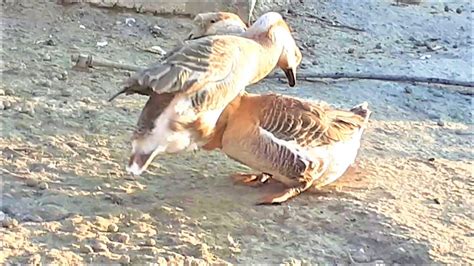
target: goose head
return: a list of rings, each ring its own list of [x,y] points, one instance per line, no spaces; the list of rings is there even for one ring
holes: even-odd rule
[[[221,34],[237,35],[242,33],[246,31],[247,27],[238,15],[232,13],[226,12],[209,12],[207,13],[201,13],[196,15],[193,21],[193,27],[186,39],[190,40],[198,38],[205,36]]]
[[[294,87],[296,83],[296,70],[302,59],[302,54],[293,37],[290,28],[279,13],[273,12],[268,12],[259,17],[248,29],[242,36],[249,38],[258,40],[269,45],[281,47],[281,53],[278,61],[277,66],[283,70],[288,80],[288,84],[292,87]]]

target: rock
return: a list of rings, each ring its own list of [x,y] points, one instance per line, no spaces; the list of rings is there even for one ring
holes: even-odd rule
[[[119,229],[117,225],[115,224],[111,224],[107,227],[107,231],[113,233],[118,232]]]
[[[52,87],[52,81],[50,80],[44,79],[46,80],[41,80],[39,83],[39,85],[45,87],[49,88]]]
[[[451,11],[450,10],[449,6],[447,5],[444,6],[444,11],[447,12]]]
[[[456,9],[456,12],[457,14],[461,14],[463,10],[461,9],[463,8],[459,7]]]
[[[38,185],[38,188],[42,190],[47,190],[49,187],[48,183],[44,182],[40,182]]]
[[[129,242],[130,238],[131,237],[127,234],[123,233],[118,233],[120,234],[115,235],[114,240],[121,243],[126,244]]]
[[[382,44],[381,43],[377,43],[375,47],[375,49],[382,49]]]
[[[108,45],[108,42],[104,40],[103,41],[99,41],[96,43],[97,47],[104,47]]]
[[[0,96],[5,96],[5,91],[2,89],[0,89]]]
[[[347,51],[347,53],[352,54],[356,51],[355,50],[354,48],[349,48]]]
[[[136,20],[133,18],[126,18],[125,20],[125,24],[128,24],[126,25],[131,26],[135,23],[136,23]]]
[[[127,255],[122,255],[119,260],[119,263],[124,264],[129,264],[131,261],[130,257]]]
[[[43,54],[42,60],[45,61],[51,61],[51,56],[49,54],[45,54],[44,56]]]
[[[445,122],[441,119],[440,118],[437,122],[437,125],[441,127],[445,126]]]
[[[0,212],[0,222],[3,222],[7,217],[5,213],[1,211]]]
[[[352,257],[355,262],[360,263],[365,263],[370,261],[370,258],[363,248],[360,248],[360,249],[354,252],[351,252]]]
[[[4,90],[6,96],[13,96],[14,95],[14,91],[12,89],[8,88]]]
[[[68,72],[66,71],[62,71],[64,72],[61,72],[58,78],[60,80],[67,80],[68,78]]]
[[[146,240],[144,244],[146,246],[154,246],[156,245],[156,241],[154,239],[150,238]]]
[[[35,179],[30,178],[26,179],[25,184],[29,187],[34,187],[38,186],[39,182]]]
[[[64,97],[68,97],[72,96],[72,91],[65,89],[61,91],[61,96]]]
[[[10,101],[6,100],[4,101],[2,101],[3,109],[4,110],[10,109],[12,105]]]
[[[35,112],[34,107],[32,103],[26,102],[28,103],[25,103],[20,107],[18,111],[21,113],[24,113],[29,115],[32,116],[36,113]]]
[[[94,252],[93,248],[89,245],[85,244],[81,244],[80,247],[79,251],[82,253],[86,253],[87,254],[92,253]]]
[[[98,240],[94,240],[91,244],[92,249],[96,252],[108,252],[108,248],[106,244]]]
[[[6,217],[2,222],[2,226],[5,228],[14,228],[18,226],[18,221],[16,219],[8,217]]]
[[[155,37],[162,37],[163,35],[161,27],[160,27],[156,25],[155,25],[151,27],[150,26],[149,30],[151,34]]]
[[[48,39],[45,43],[46,45],[51,46],[56,46],[57,45],[55,41],[52,39]]]

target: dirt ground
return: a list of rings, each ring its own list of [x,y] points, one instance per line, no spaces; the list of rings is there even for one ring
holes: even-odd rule
[[[157,158],[147,173],[140,177],[130,178],[124,170],[130,148],[129,137],[146,98],[139,96],[121,97],[112,103],[106,102],[130,72],[99,68],[87,73],[71,70],[70,55],[74,53],[90,53],[121,62],[146,66],[160,57],[142,49],[157,45],[168,51],[190,30],[190,18],[152,16],[133,12],[91,8],[85,5],[60,6],[51,1],[23,1],[15,5],[3,4],[1,19],[2,36],[0,105],[1,121],[0,155],[2,201],[0,237],[3,241],[0,263],[54,263],[59,264],[114,263],[130,264],[184,262],[188,265],[211,263],[324,264],[375,263],[455,264],[474,265],[474,227],[472,207],[474,203],[472,93],[447,86],[353,80],[311,83],[302,81],[293,89],[277,80],[266,80],[247,89],[256,92],[271,91],[326,101],[337,106],[349,107],[366,100],[374,112],[358,158],[358,166],[336,183],[317,193],[307,193],[280,206],[253,206],[254,202],[271,188],[265,187],[258,189],[233,185],[228,177],[233,172],[249,170],[219,153],[198,152]],[[473,80],[472,3],[451,0],[446,13],[444,4],[434,1],[418,6],[395,6],[388,1],[331,1],[306,1],[283,12],[295,32],[304,55],[301,71],[329,72],[341,71],[371,73],[403,74]],[[317,20],[314,15],[363,29],[363,32],[329,26]]]

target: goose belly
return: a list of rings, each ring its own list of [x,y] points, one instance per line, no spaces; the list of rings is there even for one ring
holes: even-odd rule
[[[349,166],[354,163],[358,153],[360,146],[360,142],[363,130],[359,130],[350,139],[343,141],[335,143],[329,146],[322,146],[311,149],[310,153],[317,158],[325,158],[325,161],[329,163],[327,170],[324,174],[320,179],[315,181],[315,187],[321,187],[335,181],[339,178],[345,173]]]

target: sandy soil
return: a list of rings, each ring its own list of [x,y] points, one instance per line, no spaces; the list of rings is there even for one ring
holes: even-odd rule
[[[327,101],[345,108],[366,100],[374,112],[358,160],[358,166],[333,185],[318,193],[307,193],[281,206],[253,206],[254,201],[271,188],[256,189],[231,185],[228,175],[246,168],[218,153],[199,152],[158,158],[143,177],[131,179],[123,172],[129,151],[129,137],[145,98],[140,96],[122,97],[113,103],[106,102],[128,73],[106,69],[81,72],[70,70],[69,55],[79,51],[134,64],[147,65],[159,57],[142,50],[156,44],[169,51],[191,27],[189,18],[169,18],[81,6],[62,7],[48,1],[23,1],[23,5],[3,5],[1,24],[3,30],[2,51],[0,167],[2,172],[1,233],[3,244],[0,262],[76,264],[89,263],[160,263],[173,262],[194,265],[209,263],[285,263],[295,265],[313,263],[427,263],[474,264],[473,225],[473,143],[472,96],[450,87],[369,81],[343,81],[324,83],[301,83],[293,89],[276,80],[266,80],[248,89],[257,92],[272,91]],[[419,6],[394,6],[387,1],[332,1],[310,1],[290,9],[285,14],[296,33],[305,57],[302,68],[325,72],[339,71],[407,74],[473,80],[472,6],[465,2],[449,2],[449,13],[441,3],[429,3]],[[325,17],[367,30],[362,32],[324,26],[309,14]],[[135,23],[125,24],[126,18],[135,18]],[[104,47],[96,47],[101,40],[109,43]],[[430,52],[427,47],[444,47]],[[162,29],[149,31],[155,24]]]

